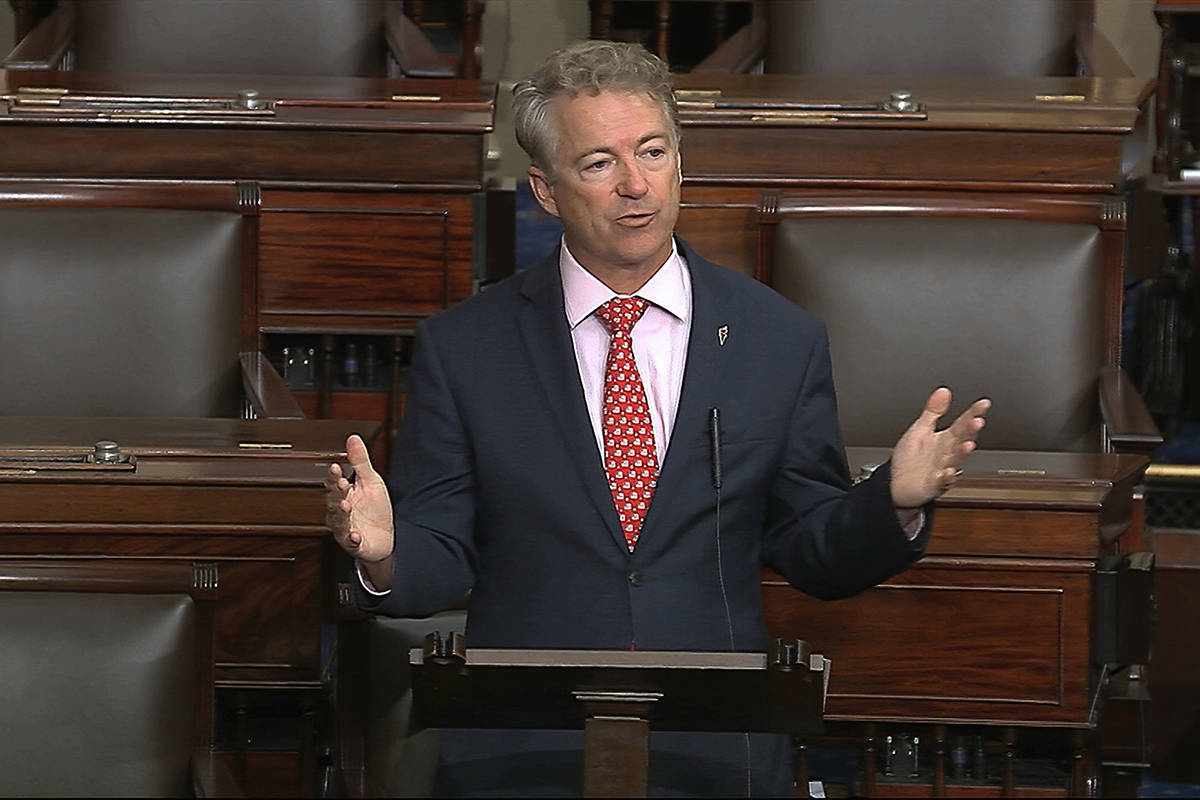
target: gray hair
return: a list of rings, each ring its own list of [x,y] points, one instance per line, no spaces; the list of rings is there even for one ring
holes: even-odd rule
[[[553,121],[548,113],[548,102],[560,94],[574,97],[586,92],[594,95],[606,91],[646,94],[659,106],[670,126],[671,146],[678,147],[680,132],[678,113],[667,64],[637,44],[592,40],[573,43],[552,53],[530,77],[517,83],[513,89],[516,138],[534,164],[553,180],[555,176],[557,137]]]

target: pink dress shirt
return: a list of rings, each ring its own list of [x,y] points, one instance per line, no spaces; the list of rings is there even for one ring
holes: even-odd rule
[[[633,328],[632,339],[635,360],[647,395],[659,465],[663,462],[673,427],[681,391],[691,324],[692,296],[690,275],[684,260],[673,243],[672,253],[662,267],[634,294],[650,303],[644,315]],[[582,388],[598,448],[603,457],[602,416],[604,379],[610,336],[607,329],[594,312],[602,304],[619,295],[584,269],[570,253],[564,241],[560,251],[559,266],[563,284],[566,317],[571,333]]]

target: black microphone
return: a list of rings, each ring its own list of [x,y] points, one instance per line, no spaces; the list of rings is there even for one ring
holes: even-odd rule
[[[709,427],[711,451],[712,482],[715,496],[714,519],[714,529],[716,564],[718,582],[725,613],[729,636],[730,650],[735,650],[735,641],[729,604],[725,583],[721,535],[721,490],[722,482],[720,428],[720,408],[709,408]]]
[[[712,482],[715,493],[715,540],[718,582],[724,608],[729,638],[729,646],[731,653],[736,650],[732,619],[725,583],[721,539],[721,493],[722,481],[720,423],[720,409],[712,406],[709,410],[709,424]],[[751,796],[751,744],[750,737],[747,732],[744,736],[746,752],[746,797]]]
[[[709,409],[709,422],[710,444],[712,471],[712,480],[714,489],[719,490],[722,485],[720,428],[720,408],[714,407]]]

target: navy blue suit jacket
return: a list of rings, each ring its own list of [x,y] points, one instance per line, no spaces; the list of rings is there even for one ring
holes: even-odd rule
[[[473,647],[675,650],[729,650],[731,633],[736,650],[764,650],[767,640],[760,591],[761,568],[769,565],[806,593],[826,599],[852,595],[902,570],[922,553],[929,526],[912,542],[902,533],[891,501],[887,466],[851,488],[838,425],[826,334],[821,322],[748,276],[708,263],[680,241],[693,286],[693,318],[680,401],[657,487],[634,553],[625,546],[586,408],[565,314],[557,255],[425,321],[418,327],[405,420],[391,474],[396,524],[395,570],[391,593],[381,601],[363,598],[368,610],[399,616],[422,616],[456,604],[471,590],[466,640]],[[720,409],[723,480],[720,502],[721,572],[729,609],[728,620],[718,572],[716,498],[712,479],[709,422],[711,408]]]

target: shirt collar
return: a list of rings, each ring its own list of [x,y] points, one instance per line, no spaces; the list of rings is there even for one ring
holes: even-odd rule
[[[566,316],[572,330],[600,306],[611,299],[620,296],[581,266],[568,249],[564,240],[560,243],[559,256],[559,266],[563,286]],[[690,305],[690,284],[685,261],[672,237],[672,250],[667,260],[643,286],[634,294],[686,322]]]

